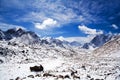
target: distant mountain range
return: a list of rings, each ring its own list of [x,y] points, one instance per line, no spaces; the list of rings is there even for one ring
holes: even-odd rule
[[[25,29],[18,28],[16,29],[10,29],[6,31],[4,31],[0,30],[0,66],[1,78],[5,75],[5,79],[3,78],[2,80],[9,80],[14,79],[12,80],[17,80],[16,76],[20,76],[20,80],[21,79],[29,80],[30,79],[38,80],[39,79],[43,79],[48,80],[48,78],[53,79],[58,79],[55,77],[51,76],[51,74],[58,74],[58,76],[62,74],[63,76],[64,74],[68,75],[69,79],[73,80],[75,78],[71,78],[72,76],[69,77],[69,74],[75,73],[75,75],[79,75],[81,77],[77,79],[87,80],[85,79],[94,80],[104,80],[102,79],[109,80],[120,80],[119,76],[120,74],[120,66],[119,68],[120,62],[120,35],[103,34],[95,36],[89,43],[84,44],[82,48],[81,49],[81,44],[77,42],[71,42],[63,41],[49,37],[45,38],[41,38],[38,36],[33,32],[24,30]],[[31,72],[29,67],[39,65],[41,64],[44,66],[45,71],[41,72],[39,72],[39,76],[36,76],[38,72]],[[50,77],[46,77],[40,75],[42,75],[46,74],[46,72],[50,73]],[[33,78],[28,77],[31,73],[33,76]],[[9,79],[6,79],[6,75],[7,76],[11,75],[10,76],[12,77],[7,77]],[[90,50],[92,48],[95,50]],[[22,75],[24,76],[22,78],[21,75]],[[96,76],[94,78],[93,74],[94,75]],[[109,78],[113,77],[112,78],[112,79]],[[20,74],[17,73],[19,72]]]
[[[4,31],[0,30],[0,40],[10,41],[18,43],[22,43],[32,45],[36,44],[43,45],[47,45],[53,47],[59,46],[60,47],[64,48],[73,47],[77,47],[87,49],[94,49],[100,47],[104,44],[109,41],[116,36],[118,35],[106,34],[101,34],[96,36],[88,43],[83,44],[83,45],[80,43],[75,41],[71,42],[65,41],[61,41],[61,40],[49,37],[45,38],[40,38],[38,35],[31,31],[27,31],[21,28],[12,28],[14,29],[9,29],[6,31]]]
[[[28,35],[29,34],[32,38],[36,39],[40,38],[33,32],[29,31],[25,31],[24,29],[18,28],[12,28],[14,29],[9,29],[6,31],[4,31],[0,30],[0,40],[10,40],[14,38],[22,37],[24,35]]]
[[[38,35],[31,31],[25,31],[24,29],[18,28],[12,28],[14,29],[9,29],[6,31],[4,31],[0,30],[0,40],[10,41],[14,42],[27,44],[31,45],[35,44],[44,45],[48,45],[52,47],[56,46],[63,47],[65,48],[69,46],[69,47],[72,46],[77,47],[82,45],[78,42],[74,41],[75,42],[61,41],[61,40],[49,37],[45,38],[40,38]]]

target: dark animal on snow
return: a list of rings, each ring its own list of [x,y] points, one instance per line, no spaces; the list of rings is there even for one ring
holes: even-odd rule
[[[30,71],[40,72],[45,70],[44,69],[42,65],[38,66],[36,66],[30,67]]]

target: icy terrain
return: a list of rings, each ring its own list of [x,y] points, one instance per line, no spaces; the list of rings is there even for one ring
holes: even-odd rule
[[[120,54],[120,52],[117,52],[115,53],[116,55],[112,57],[113,56],[99,56],[94,56],[93,58],[93,54],[89,53],[86,52],[88,51],[77,49],[70,50],[72,49],[66,49],[58,47],[54,48],[43,46],[30,46],[22,44],[23,43],[14,45],[13,44],[9,44],[9,42],[5,41],[0,41],[0,49],[1,53],[0,62],[1,60],[0,69],[0,80],[120,80],[120,57],[118,56],[116,56]],[[42,64],[44,68],[44,72],[31,72],[30,70],[30,66],[39,65]],[[50,75],[45,75],[45,74],[49,74]],[[3,51],[4,53],[4,54],[2,53]],[[73,76],[72,74],[73,72]]]
[[[120,80],[120,36],[117,36],[104,44],[104,45],[92,51],[78,47],[74,47],[68,46],[64,44],[60,40],[52,39],[46,39],[40,40],[34,33],[28,32],[27,33],[23,31],[23,36],[22,33],[17,31],[9,38],[13,38],[9,40],[4,40],[7,38],[3,36],[3,32],[0,42],[0,80]],[[37,66],[41,65],[40,64],[43,66],[44,70],[39,72],[34,72],[30,70],[30,67]],[[15,37],[16,32],[20,35],[19,37]],[[10,32],[12,31],[7,31]]]

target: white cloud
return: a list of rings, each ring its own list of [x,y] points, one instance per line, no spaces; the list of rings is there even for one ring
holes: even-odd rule
[[[18,19],[15,20],[18,21],[30,22],[34,23],[35,22],[41,22],[46,19],[47,19],[47,17],[44,12],[32,12],[34,11],[30,12],[24,15]]]
[[[57,23],[57,21],[50,18],[48,18],[41,23],[35,23],[35,27],[42,30],[47,29],[48,29],[56,27]]]
[[[41,22],[49,17],[58,21],[56,22],[59,23],[61,25],[67,24],[68,23],[77,22],[81,22],[85,20],[83,16],[81,16],[83,15],[79,16],[75,13],[74,12],[73,10],[69,9],[63,10],[65,11],[60,11],[59,9],[55,9],[58,11],[50,11],[46,9],[45,10],[47,11],[37,12],[31,12],[27,14],[26,14],[18,19],[15,20],[17,21],[21,21],[28,22],[28,21],[33,23],[36,22]]]
[[[88,26],[83,25],[82,26],[78,26],[79,29],[86,34],[92,35],[103,34],[103,31],[101,30],[92,29],[87,27]]]
[[[70,42],[76,41],[82,43],[83,44],[91,41],[95,36],[93,35],[87,35],[89,36],[81,37],[64,37],[62,36],[55,38],[63,41],[64,40]]]
[[[86,21],[84,17],[82,15],[78,15],[73,9],[68,7],[65,5],[64,4],[61,0],[57,0],[53,2],[53,1],[44,0],[40,1],[41,0],[37,0],[33,2],[31,2],[32,1],[28,2],[29,4],[24,7],[27,7],[30,3],[30,6],[29,7],[33,8],[33,11],[35,8],[35,11],[30,12],[24,15],[19,18],[16,19],[16,21],[20,21],[29,22],[27,21],[34,23],[38,22],[39,23],[40,23],[44,20],[49,17],[58,21],[56,22],[59,23],[61,26],[65,24],[75,22],[79,22]],[[33,3],[31,5],[30,2]],[[71,3],[72,5],[74,4],[72,3]],[[75,3],[77,3],[76,1]],[[76,6],[75,4],[74,6]]]
[[[17,9],[21,9],[21,10],[29,13],[26,13],[22,16],[21,16],[18,18],[15,17],[16,20],[17,18],[17,21],[26,21],[26,22],[28,21],[34,23],[34,21],[37,22],[41,21],[46,17],[50,17],[57,20],[59,24],[65,24],[69,22],[70,23],[75,21],[76,22],[86,23],[93,22],[101,22],[103,23],[104,19],[102,22],[100,18],[100,21],[98,21],[99,17],[97,15],[97,17],[92,14],[91,13],[91,12],[94,13],[94,10],[99,9],[101,10],[97,10],[96,14],[100,12],[103,7],[102,5],[97,7],[97,8],[94,6],[98,5],[96,2],[92,1],[92,7],[91,5],[91,1],[88,1],[87,3],[83,0],[77,0],[79,1],[71,0],[67,1],[67,0],[66,1],[60,0],[48,0],[50,1],[46,0],[28,0],[30,1],[26,0],[22,1],[23,0],[16,0],[8,1],[6,0],[4,4],[6,4],[6,6],[17,8]],[[92,10],[89,9],[89,5],[90,6]],[[33,13],[29,12],[32,11],[33,11]],[[83,4],[85,3],[86,5]]]
[[[1,23],[0,21],[0,29],[5,30],[7,30],[13,28],[19,28],[26,29],[22,26],[20,26],[11,24]]]
[[[114,24],[112,24],[112,26],[114,29],[118,29],[118,26]]]

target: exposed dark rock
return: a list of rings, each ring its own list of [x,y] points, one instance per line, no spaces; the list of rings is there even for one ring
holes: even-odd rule
[[[24,49],[23,51],[20,52],[25,53]]]
[[[0,59],[0,63],[3,63],[4,61]]]
[[[18,77],[14,80],[21,80],[20,77]]]
[[[32,75],[27,76],[30,78],[34,78],[34,76]]]
[[[71,76],[75,75],[77,72],[78,71],[71,71]]]
[[[94,80],[94,78],[89,79],[92,80]]]
[[[47,77],[50,76],[55,77],[55,75],[49,73],[45,73],[44,72],[43,77]]]
[[[80,76],[74,75],[73,74],[73,79],[80,79]]]
[[[86,67],[84,65],[80,68],[84,68],[82,69],[86,70]]]
[[[105,80],[103,79],[94,79],[97,80]]]
[[[61,78],[64,79],[64,76],[62,75],[58,75],[57,78]]]
[[[65,78],[69,78],[70,80],[70,76],[69,75],[65,75],[64,79]]]
[[[41,74],[36,74],[35,77],[41,77]]]
[[[91,78],[91,76],[89,75],[86,76],[89,78]]]

